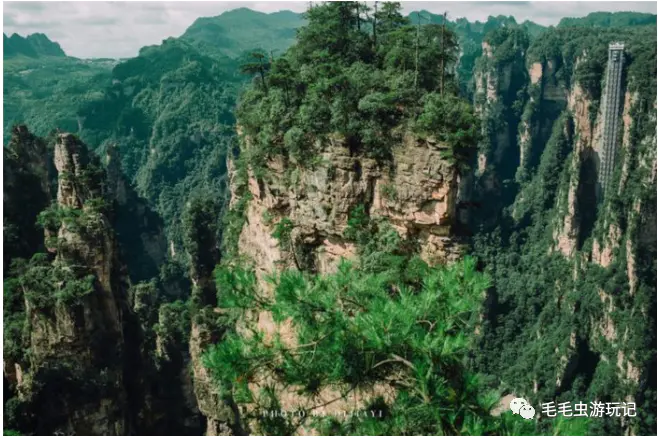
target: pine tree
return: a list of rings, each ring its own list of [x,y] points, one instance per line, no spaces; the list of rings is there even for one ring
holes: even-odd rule
[[[259,52],[252,52],[250,56],[254,61],[243,64],[239,67],[241,72],[247,74],[254,74],[259,73],[261,80],[261,85],[266,92],[268,88],[265,78],[265,74],[270,66],[270,61],[267,60],[267,55],[263,53]]]

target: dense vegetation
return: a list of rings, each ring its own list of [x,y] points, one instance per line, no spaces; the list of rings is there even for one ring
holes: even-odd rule
[[[87,102],[97,97],[102,89],[109,81],[112,67],[117,63],[113,60],[79,60],[71,57],[47,56],[31,57],[19,55],[4,59],[3,70],[4,85],[3,118],[4,127],[3,136],[5,143],[9,140],[11,127],[18,123],[27,124],[32,132],[44,137],[55,128],[68,132],[77,132],[81,121],[78,115],[79,108]]]
[[[256,432],[272,434],[290,434],[302,427],[313,427],[325,434],[340,435],[461,434],[527,434],[535,432],[535,425],[513,417],[507,412],[500,417],[491,416],[490,411],[498,402],[498,394],[488,392],[480,377],[464,367],[465,358],[472,346],[474,325],[487,282],[486,278],[475,271],[474,261],[468,260],[450,268],[430,268],[419,259],[411,259],[397,267],[379,263],[356,267],[346,263],[340,266],[336,274],[320,277],[289,271],[273,277],[274,297],[270,301],[256,288],[254,274],[237,268],[220,268],[216,271],[221,306],[235,313],[234,318],[241,318],[247,310],[272,311],[276,322],[292,320],[296,336],[292,342],[280,339],[266,340],[256,331],[247,339],[231,334],[207,353],[205,362],[225,391],[239,403],[254,403],[257,409],[243,421],[258,421]],[[369,390],[376,384],[388,385],[386,390],[366,401],[364,411],[377,413],[368,418],[354,418],[345,422],[328,407],[328,415],[314,415],[264,418],[263,412],[278,412],[282,408],[277,396],[275,384],[265,385],[257,392],[253,392],[249,383],[267,381],[268,376],[282,380],[297,391],[299,401],[291,408],[301,412],[318,406],[316,397],[335,387],[343,397]],[[390,247],[380,248],[381,253],[389,255]]]
[[[33,58],[17,56],[5,60],[4,74],[5,80],[5,140],[9,140],[9,126],[19,122],[26,123],[35,134],[45,136],[55,128],[65,132],[74,132],[99,154],[104,155],[110,147],[116,146],[122,169],[140,197],[144,197],[163,219],[174,259],[186,263],[186,255],[182,244],[183,234],[181,218],[190,195],[203,193],[221,200],[226,200],[226,156],[233,143],[233,110],[240,85],[247,78],[238,72],[239,60],[226,57],[221,53],[207,49],[203,54],[196,47],[204,47],[200,37],[188,36],[183,39],[169,38],[160,45],[143,48],[138,56],[120,63],[110,60],[80,60],[68,57],[40,56]]]
[[[139,56],[115,66],[112,73],[113,84],[102,91],[97,98],[86,103],[77,111],[84,120],[80,135],[101,151],[113,144],[118,146],[124,171],[140,195],[147,199],[163,219],[174,256],[183,261],[181,217],[190,195],[203,191],[222,200],[226,194],[226,153],[231,148],[233,119],[232,112],[237,86],[232,64],[203,55],[187,43],[169,38],[159,46],[142,48]]]
[[[355,1],[314,7],[307,12],[308,25],[300,29],[297,44],[282,56],[270,62],[256,52],[254,66],[261,69],[260,79],[243,96],[238,113],[243,131],[253,144],[245,151],[253,169],[258,173],[268,158],[281,154],[294,163],[310,165],[321,150],[323,141],[331,136],[340,136],[351,149],[381,160],[389,159],[393,143],[407,130],[434,137],[447,143],[452,148],[452,156],[462,163],[468,163],[476,129],[470,106],[453,97],[458,90],[453,70],[457,57],[458,48],[455,34],[449,29],[438,25],[412,26],[402,14],[398,3],[384,3],[376,12]],[[445,117],[448,111],[453,112],[450,118]]]
[[[476,62],[482,55],[482,42],[493,32],[500,29],[519,28],[526,31],[530,38],[535,38],[542,34],[546,28],[529,20],[519,24],[512,16],[489,16],[485,22],[476,21],[470,22],[464,18],[459,18],[453,21],[446,17],[446,26],[454,31],[459,41],[460,55],[457,67],[457,76],[461,92],[472,99],[473,91],[473,74],[476,66]],[[423,10],[419,12],[412,12],[409,16],[410,22],[414,24],[420,23],[422,25],[428,23],[442,25],[445,17]]]

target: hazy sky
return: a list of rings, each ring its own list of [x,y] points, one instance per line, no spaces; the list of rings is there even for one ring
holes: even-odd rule
[[[244,7],[266,12],[273,12],[286,9],[302,13],[309,2],[278,1],[244,2],[240,1],[180,2],[107,2],[103,1],[63,2],[3,2],[4,12],[3,16],[4,34],[18,33],[24,36],[31,33],[41,32],[60,44],[67,54],[78,57],[134,57],[140,48],[146,45],[158,44],[167,37],[180,35],[199,17],[216,16],[227,10]],[[411,1],[403,3],[405,13],[422,9],[437,13],[448,10],[449,18],[465,17],[471,20],[485,20],[490,15],[513,15],[518,21],[531,20],[544,25],[557,24],[561,18],[583,16],[595,11],[635,11],[656,13],[656,2],[597,1],[589,2],[565,2],[559,1],[537,2],[427,2]]]

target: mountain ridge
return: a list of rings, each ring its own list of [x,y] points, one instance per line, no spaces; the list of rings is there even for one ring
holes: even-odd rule
[[[22,55],[32,58],[36,58],[44,56],[63,57],[67,56],[59,44],[49,39],[45,33],[34,33],[23,37],[15,32],[9,37],[3,33],[3,51],[4,58]]]

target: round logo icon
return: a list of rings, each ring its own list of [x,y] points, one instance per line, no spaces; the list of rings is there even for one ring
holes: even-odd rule
[[[528,402],[528,401],[523,398],[514,398],[510,403],[509,407],[513,414],[519,414],[523,418],[529,420],[533,418],[535,414],[535,410]]]
[[[520,408],[519,413],[523,418],[527,420],[531,420],[534,416],[535,414],[535,410],[531,405],[527,404],[525,404]]]

